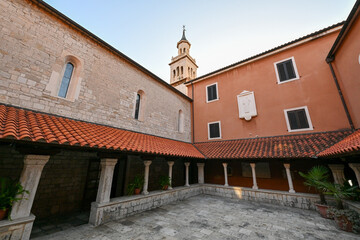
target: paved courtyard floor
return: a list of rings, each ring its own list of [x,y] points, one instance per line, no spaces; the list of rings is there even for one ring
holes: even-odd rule
[[[216,239],[222,240],[229,239],[304,239],[308,240],[315,239],[338,239],[343,240],[360,239],[360,235],[349,233],[336,229],[334,221],[321,218],[317,212],[313,211],[253,202],[243,200],[239,201],[206,195],[200,195],[181,202],[174,203],[124,219],[107,223],[97,227],[93,227],[87,224],[71,228],[60,232],[37,238],[37,240],[44,239],[68,240],[81,239],[85,240],[134,239],[192,239],[205,239],[209,240]]]

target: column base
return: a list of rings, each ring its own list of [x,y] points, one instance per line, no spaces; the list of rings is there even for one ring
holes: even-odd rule
[[[226,187],[230,186],[228,184],[224,184],[225,188]]]
[[[252,189],[257,190],[258,190],[258,186],[253,186]]]
[[[188,184],[183,185],[186,187],[187,187],[191,186]]]
[[[296,193],[295,190],[289,190],[289,193]]]
[[[170,186],[168,186],[168,189],[171,189],[169,190],[174,189]]]
[[[150,193],[147,191],[143,191],[142,194],[144,195],[148,195]]]

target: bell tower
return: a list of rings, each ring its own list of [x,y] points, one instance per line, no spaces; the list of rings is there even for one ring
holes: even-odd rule
[[[178,43],[177,42],[178,55],[172,58],[170,64],[169,62],[170,68],[170,84],[177,89],[187,95],[187,89],[184,83],[192,79],[196,78],[197,74],[197,67],[195,59],[190,56],[190,51],[191,43],[186,39],[185,32],[185,26],[183,26],[183,33],[182,37]]]

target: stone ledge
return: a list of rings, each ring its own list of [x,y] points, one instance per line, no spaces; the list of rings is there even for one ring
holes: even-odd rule
[[[30,235],[32,228],[33,223],[35,219],[35,216],[31,214],[29,217],[21,218],[13,220],[4,220],[0,221],[0,239],[20,239],[25,240],[30,238]]]

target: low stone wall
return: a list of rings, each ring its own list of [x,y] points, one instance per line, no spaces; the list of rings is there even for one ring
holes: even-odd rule
[[[357,212],[360,214],[360,203],[358,202],[357,202],[346,200],[347,201],[343,201],[344,205],[344,206]]]
[[[93,202],[91,208],[91,212],[89,222],[95,226],[111,221],[120,219],[145,211],[152,209],[174,202],[183,200],[188,198],[194,196],[198,195],[202,193],[203,185],[193,185],[190,187],[178,187],[171,190],[163,191],[157,191],[151,192],[147,195],[138,195],[125,197],[115,198],[111,199],[109,203],[100,203]]]
[[[35,217],[33,214],[28,217],[14,220],[10,221],[8,220],[4,220],[0,221],[0,240],[26,240],[30,238],[32,227]]]
[[[279,205],[299,208],[304,209],[310,209],[315,210],[316,208],[314,204],[315,202],[319,201],[319,197],[315,194],[297,193],[291,193],[283,191],[267,190],[260,189],[256,190],[250,188],[238,187],[227,187],[219,185],[215,185],[205,184],[202,192],[205,194],[235,199],[244,200],[255,201],[269,203]]]

